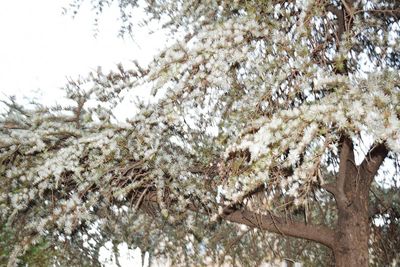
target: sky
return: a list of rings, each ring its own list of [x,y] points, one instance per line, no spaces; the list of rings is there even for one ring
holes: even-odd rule
[[[152,56],[161,48],[165,42],[162,34],[148,34],[148,30],[142,28],[134,31],[134,39],[128,36],[123,39],[117,36],[121,25],[118,21],[119,16],[116,6],[107,9],[100,17],[98,34],[95,38],[95,15],[90,6],[90,1],[86,1],[75,18],[72,18],[71,14],[62,15],[63,10],[72,0],[6,0],[0,3],[0,97],[12,94],[19,96],[25,95],[38,94],[38,88],[46,96],[44,100],[50,102],[59,98],[61,94],[59,88],[66,84],[67,78],[75,78],[79,75],[84,75],[100,66],[105,70],[113,68],[119,63],[126,63],[136,58],[140,63],[145,63],[151,60]]]
[[[105,11],[100,17],[98,33],[95,38],[95,15],[90,6],[90,1],[86,1],[75,18],[71,18],[71,14],[62,15],[63,11],[72,0],[2,0],[0,6],[0,100],[10,95],[15,95],[19,98],[37,96],[43,103],[51,104],[60,99],[63,94],[60,88],[67,83],[67,78],[76,78],[80,75],[85,75],[101,66],[104,71],[114,68],[119,63],[127,63],[135,59],[142,63],[149,62],[157,51],[165,46],[165,38],[162,33],[148,34],[148,29],[139,29],[134,32],[134,38],[127,37],[124,39],[117,37],[120,27],[118,10],[115,6]],[[141,266],[140,251],[128,250],[126,246],[122,245],[120,262],[121,266]],[[106,248],[102,250],[101,257],[104,262],[112,257]],[[115,266],[111,261],[105,266]],[[137,13],[138,18],[142,14]]]

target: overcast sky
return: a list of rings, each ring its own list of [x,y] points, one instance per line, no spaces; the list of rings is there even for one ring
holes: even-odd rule
[[[67,7],[72,0],[4,0],[0,4],[0,92],[7,94],[27,95],[40,88],[46,96],[45,102],[58,98],[60,93],[57,89],[64,85],[67,77],[76,77],[80,74],[85,75],[100,65],[105,69],[110,69],[120,62],[124,63],[136,58],[141,62],[148,62],[157,49],[163,47],[163,39],[161,34],[149,35],[147,29],[141,29],[135,32],[134,40],[128,37],[123,40],[117,37],[119,28],[118,15],[118,8],[112,7],[100,16],[99,34],[94,38],[95,30],[94,21],[95,17],[94,12],[91,12],[90,1],[86,1],[75,19],[68,15],[62,15],[63,7]],[[0,97],[5,97],[1,93]]]
[[[95,31],[94,23],[95,15],[91,12],[90,1],[87,0],[74,20],[70,15],[62,15],[63,7],[67,7],[72,0],[2,0],[0,6],[0,99],[4,99],[5,95],[28,96],[42,96],[42,101],[49,104],[55,100],[59,101],[61,94],[60,87],[65,85],[68,77],[84,76],[99,66],[105,70],[115,67],[119,62],[126,63],[136,58],[141,63],[148,62],[158,50],[164,47],[165,39],[162,34],[149,35],[146,29],[135,31],[134,40],[130,38],[121,39],[117,37],[120,25],[118,21],[118,11],[116,7],[111,8],[101,15],[97,37],[94,37]],[[128,253],[126,246],[122,250],[120,262],[122,266],[140,266],[140,252]],[[103,251],[102,258],[107,258],[111,256]],[[115,266],[111,263],[106,266]],[[41,94],[37,93],[40,88]]]

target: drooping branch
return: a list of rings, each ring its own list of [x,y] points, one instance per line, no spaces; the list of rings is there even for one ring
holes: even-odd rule
[[[382,215],[390,211],[391,210],[396,210],[397,205],[398,207],[398,203],[397,196],[398,192],[395,187],[390,190],[378,187],[371,187],[369,191],[373,196],[370,201],[369,204],[369,215],[372,219],[372,217],[378,215]]]
[[[335,183],[329,183],[321,185],[321,188],[332,194],[335,197],[339,196],[338,195],[337,184]]]

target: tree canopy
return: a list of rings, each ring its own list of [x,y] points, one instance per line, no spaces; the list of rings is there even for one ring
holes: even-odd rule
[[[68,105],[43,106],[39,102],[24,106],[12,98],[4,101],[8,108],[0,120],[0,238],[0,262],[13,266],[36,247],[49,251],[48,265],[98,265],[99,248],[110,239],[115,244],[125,242],[131,247],[139,247],[154,257],[166,257],[175,265],[199,266],[210,263],[249,266],[276,260],[299,261],[308,266],[379,266],[399,263],[400,235],[399,157],[400,149],[400,5],[399,1],[363,0],[239,0],[231,1],[219,0],[189,1],[149,0],[139,4],[134,0],[117,0],[121,10],[124,31],[132,30],[131,9],[142,8],[149,16],[147,21],[158,20],[177,38],[174,44],[163,51],[147,66],[136,64],[131,70],[119,65],[116,71],[104,73],[100,70],[68,83],[65,88]],[[114,116],[114,110],[127,91],[151,88],[151,100],[137,100],[138,111],[123,123]],[[92,1],[99,13],[113,1]]]

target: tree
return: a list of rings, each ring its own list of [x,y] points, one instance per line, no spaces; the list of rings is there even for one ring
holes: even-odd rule
[[[300,260],[309,265],[362,266],[399,264],[399,216],[400,88],[399,61],[400,5],[398,1],[356,1],[352,0],[292,1],[273,0],[225,1],[149,1],[143,5],[151,20],[162,20],[172,33],[184,36],[145,66],[136,65],[129,71],[118,65],[118,71],[91,73],[88,78],[70,82],[65,89],[71,106],[46,107],[37,103],[25,107],[11,99],[5,102],[9,108],[2,118],[0,146],[1,168],[0,193],[1,223],[16,233],[9,259],[10,266],[35,243],[81,245],[80,253],[94,259],[104,239],[138,246],[156,257],[166,256],[176,265],[205,265],[209,261],[253,266],[276,258]],[[138,102],[139,111],[123,124],[113,117],[113,110],[124,92],[151,85],[154,101]],[[137,2],[120,0],[124,29],[130,31],[130,7],[138,6]],[[104,0],[94,5],[102,12]]]

